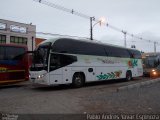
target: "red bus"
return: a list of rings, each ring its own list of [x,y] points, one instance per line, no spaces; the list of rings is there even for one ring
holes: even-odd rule
[[[0,85],[5,84],[9,84],[24,81],[29,79],[29,68],[30,62],[28,54],[26,54],[28,50],[27,47],[27,46],[11,44],[1,44],[0,42]]]

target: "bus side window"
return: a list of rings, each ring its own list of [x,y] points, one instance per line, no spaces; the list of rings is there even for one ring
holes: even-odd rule
[[[77,61],[77,58],[74,56],[69,55],[57,54],[52,54],[50,60],[50,71],[55,70],[62,67],[66,66],[73,63],[73,62]]]
[[[60,56],[55,54],[52,54],[50,60],[50,70],[54,70],[59,68],[61,66],[60,63]]]
[[[5,51],[6,51],[5,47],[1,46],[0,47],[0,60],[4,60],[5,55]]]
[[[3,55],[0,55],[0,60],[3,60],[4,56],[3,58]]]
[[[131,58],[135,58],[135,57],[134,53],[131,53]]]
[[[61,55],[60,62],[62,67],[73,63],[73,62],[77,61],[77,58],[75,56],[67,55]]]

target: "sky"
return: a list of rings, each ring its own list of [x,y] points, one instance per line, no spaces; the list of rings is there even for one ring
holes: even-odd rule
[[[160,52],[160,4],[160,0],[44,0],[64,7],[65,7],[92,17],[93,16],[98,19],[104,17],[107,23],[118,28],[127,32],[146,39],[153,41],[159,42],[156,46],[157,52]],[[35,0],[0,0],[0,19],[4,19],[24,23],[36,25],[36,31],[41,32],[57,34],[74,36],[85,37],[90,38],[90,20],[56,9],[34,1]],[[124,34],[107,27],[106,25],[102,25],[96,24],[93,28],[93,38],[103,43],[107,43],[122,46],[124,46]],[[153,42],[149,42],[128,36],[126,36],[127,44],[128,49],[134,44],[138,50],[146,52],[154,52],[154,46]],[[38,34],[37,33],[37,37],[50,38],[54,36],[46,36]],[[95,24],[95,21],[92,22]]]

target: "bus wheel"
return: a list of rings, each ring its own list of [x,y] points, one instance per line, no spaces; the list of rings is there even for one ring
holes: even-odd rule
[[[84,78],[83,74],[79,73],[75,73],[73,77],[72,83],[73,87],[78,88],[83,86],[84,84]]]
[[[126,74],[126,81],[130,81],[132,79],[132,75],[131,71],[127,71]]]

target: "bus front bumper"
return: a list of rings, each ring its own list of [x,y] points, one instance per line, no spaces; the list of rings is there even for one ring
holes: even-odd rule
[[[47,76],[47,72],[43,70],[44,71],[37,71],[39,72],[33,71],[31,71],[30,74],[30,82],[36,84],[42,84],[47,85],[48,83]]]

